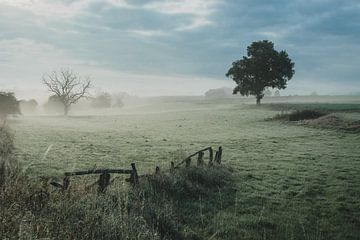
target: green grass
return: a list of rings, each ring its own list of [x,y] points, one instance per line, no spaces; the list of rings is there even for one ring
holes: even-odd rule
[[[129,167],[131,162],[135,162],[141,174],[152,173],[156,165],[166,170],[171,162],[206,146],[223,146],[223,154],[224,166],[232,168],[233,190],[222,196],[221,192],[195,196],[196,201],[208,201],[206,196],[219,198],[216,204],[227,203],[208,212],[204,226],[191,229],[204,238],[221,239],[357,239],[360,235],[360,135],[343,132],[331,129],[320,129],[298,124],[285,124],[281,122],[265,120],[288,108],[278,107],[257,107],[249,105],[241,99],[227,99],[217,102],[210,100],[179,98],[167,98],[151,101],[146,105],[129,108],[105,116],[99,115],[76,115],[68,118],[52,116],[22,116],[11,121],[10,125],[15,133],[16,155],[28,169],[32,176],[49,175],[60,178],[64,171],[100,167]],[[293,104],[295,108],[309,106],[313,109],[329,109],[348,118],[359,120],[357,113],[347,113],[360,109],[360,99],[353,97],[349,103],[312,105],[303,103],[299,105]],[[187,216],[197,222],[199,210],[190,205]],[[187,209],[175,204],[175,212],[178,217]],[[45,157],[44,154],[51,144],[52,146]]]

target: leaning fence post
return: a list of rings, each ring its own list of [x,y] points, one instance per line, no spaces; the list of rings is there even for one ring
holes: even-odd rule
[[[218,163],[218,158],[219,152],[215,150],[215,155],[214,162],[217,163]]]
[[[188,158],[185,160],[186,166],[186,167],[190,167],[191,159],[192,158]]]
[[[203,158],[204,154],[201,150],[198,154],[197,165],[199,166],[203,165]]]
[[[63,178],[63,182],[62,189],[63,191],[68,189],[68,188],[70,184],[70,180],[68,176],[66,176]]]
[[[131,163],[132,170],[130,178],[130,182],[133,184],[137,184],[138,182],[138,175],[137,170],[135,166],[135,163]]]

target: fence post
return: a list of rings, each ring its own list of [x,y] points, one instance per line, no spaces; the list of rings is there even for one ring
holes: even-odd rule
[[[130,181],[133,185],[138,184],[138,175],[137,170],[135,166],[135,163],[131,163],[132,170],[130,178]]]
[[[203,158],[204,154],[202,151],[198,153],[197,165],[199,166],[203,165]]]
[[[218,163],[218,158],[219,152],[215,150],[215,155],[214,162],[217,163]]]
[[[209,149],[209,165],[213,165],[213,156],[214,158],[213,154],[213,150],[211,146]]]
[[[156,175],[160,174],[160,170],[159,166],[156,166],[155,173]]]
[[[105,193],[106,189],[110,182],[110,174],[106,172],[105,172],[101,174],[100,175],[98,183],[99,187],[98,185],[98,192],[101,193]]]
[[[217,152],[217,156],[216,160],[218,164],[221,164],[222,156],[222,147],[220,146]]]
[[[66,176],[63,178],[63,182],[62,189],[63,191],[68,189],[68,188],[70,184],[70,180],[68,176]]]
[[[170,172],[173,172],[175,167],[174,164],[173,160],[171,163],[170,170]]]
[[[190,167],[191,159],[192,158],[188,158],[185,160],[186,166],[186,167]]]

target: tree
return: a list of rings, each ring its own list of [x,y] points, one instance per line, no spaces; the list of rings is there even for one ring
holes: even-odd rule
[[[49,95],[48,101],[45,103],[44,103],[43,107],[46,113],[60,113],[62,112],[64,107],[62,103],[57,95],[51,95],[50,97]]]
[[[232,67],[227,71],[226,76],[232,78],[237,84],[233,91],[234,94],[239,93],[242,95],[252,95],[256,96],[256,102],[259,106],[261,100],[264,96],[264,90],[268,87],[280,89],[285,89],[288,81],[292,78],[295,72],[294,69],[294,64],[288,56],[287,52],[283,50],[279,52],[274,49],[274,44],[266,40],[254,42],[247,48],[247,56],[243,56],[243,58],[232,63]]]
[[[92,104],[91,102],[92,107],[97,108],[109,108],[111,107],[112,99],[111,95],[109,93],[103,92],[104,93],[100,93],[97,97],[92,99]]]
[[[37,110],[38,104],[36,100],[34,99],[29,99],[31,100],[26,101],[28,100],[21,100],[20,99],[19,104],[21,111],[23,114],[28,113],[35,113]]]
[[[48,90],[58,97],[64,108],[64,115],[66,116],[72,104],[76,103],[82,98],[87,96],[88,91],[91,86],[91,82],[89,78],[82,80],[80,76],[75,73],[71,70],[67,69],[62,69],[59,73],[55,71],[49,74],[46,74],[43,78],[43,83],[47,86]]]
[[[224,98],[226,95],[226,93],[224,89],[218,88],[220,89],[211,89],[206,92],[205,95],[206,98]]]
[[[8,114],[20,114],[19,102],[17,100],[13,92],[0,92],[0,119],[5,119]]]

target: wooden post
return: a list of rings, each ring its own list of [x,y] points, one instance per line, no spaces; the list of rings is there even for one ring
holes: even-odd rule
[[[172,160],[170,168],[170,172],[173,172],[175,168],[174,163]]]
[[[200,151],[198,154],[197,165],[199,166],[203,165],[203,160],[204,152]]]
[[[190,167],[191,159],[192,158],[188,158],[185,160],[186,166],[186,167]]]
[[[222,147],[220,146],[217,153],[218,153],[217,159],[217,163],[220,164],[221,164],[222,156]]]
[[[160,174],[160,170],[159,166],[156,166],[155,173],[156,175]]]
[[[132,170],[130,178],[130,181],[133,185],[138,184],[138,175],[137,170],[135,166],[135,163],[131,163]]]
[[[211,146],[209,149],[209,165],[213,165],[213,156],[214,158],[213,154],[213,150]]]
[[[68,189],[68,188],[70,184],[70,178],[67,176],[66,175],[63,179],[63,183],[62,188],[63,191]]]
[[[214,162],[217,163],[218,163],[218,153],[219,155],[218,151],[215,150],[215,155]]]
[[[100,175],[98,183],[99,187],[98,185],[98,193],[105,193],[106,189],[110,182],[110,174],[105,172],[101,174]]]

